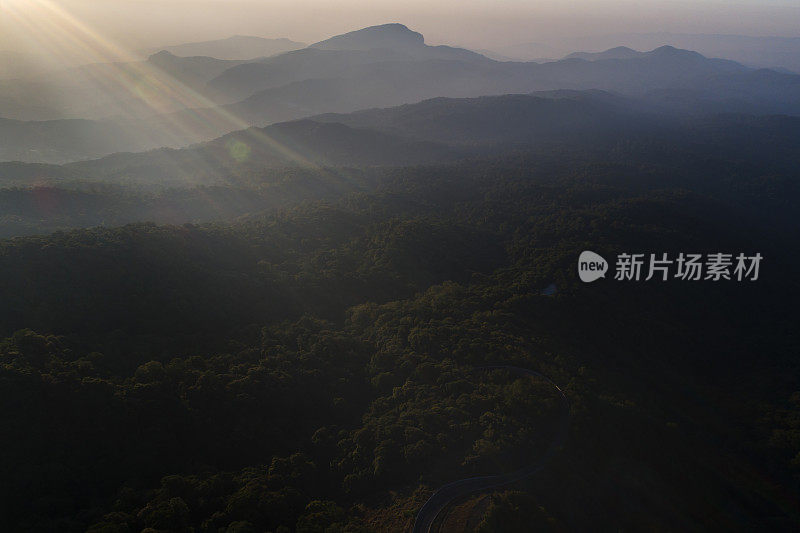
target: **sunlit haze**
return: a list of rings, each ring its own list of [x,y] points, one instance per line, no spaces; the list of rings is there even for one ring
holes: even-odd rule
[[[67,12],[105,38],[134,49],[242,34],[270,37],[287,37],[298,41],[313,42],[335,34],[375,24],[401,22],[425,35],[429,43],[443,43],[480,48],[499,48],[519,43],[540,42],[552,45],[569,38],[620,33],[670,32],[679,33],[728,33],[771,36],[797,36],[800,25],[800,4],[787,0],[733,2],[711,1],[659,1],[583,0],[570,3],[514,0],[502,2],[476,0],[435,2],[416,0],[404,2],[346,0],[334,3],[320,1],[180,0],[3,0],[0,22],[0,50],[48,50],[45,41],[53,38],[48,19],[53,9],[43,9],[43,4],[50,4]],[[23,13],[30,25],[21,24],[19,18]]]

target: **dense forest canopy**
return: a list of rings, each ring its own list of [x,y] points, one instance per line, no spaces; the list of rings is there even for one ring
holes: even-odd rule
[[[742,132],[721,131],[715,142],[618,142],[611,151],[567,144],[550,151],[516,150],[463,162],[420,166],[267,170],[241,185],[152,191],[108,185],[3,190],[1,196],[21,214],[2,223],[7,234],[49,231],[53,224],[94,226],[107,208],[113,224],[139,220],[171,221],[79,229],[0,242],[1,343],[2,515],[5,529],[120,531],[346,531],[403,530],[435,487],[460,477],[510,471],[543,452],[557,426],[558,400],[547,384],[500,371],[474,372],[478,366],[505,364],[538,370],[562,386],[570,400],[572,425],[564,448],[539,475],[492,498],[480,516],[479,530],[748,527],[793,528],[798,516],[800,432],[797,416],[797,249],[797,184],[791,146],[755,144]],[[586,248],[611,257],[623,252],[760,252],[765,258],[758,282],[579,282],[575,273],[577,257]],[[217,223],[189,224],[205,205],[221,205]],[[53,200],[53,218],[33,222],[22,198],[32,211]],[[344,175],[356,177],[320,192],[319,183]]]

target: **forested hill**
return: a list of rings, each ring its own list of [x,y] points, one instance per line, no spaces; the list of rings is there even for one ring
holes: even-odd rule
[[[69,181],[116,183],[156,188],[208,185],[252,185],[271,169],[288,168],[407,166],[498,156],[521,150],[545,155],[558,151],[610,154],[630,152],[629,146],[651,147],[646,157],[659,157],[659,150],[691,150],[723,157],[736,156],[740,150],[767,163],[789,161],[797,151],[800,135],[800,119],[794,117],[729,114],[696,115],[669,112],[647,99],[626,98],[599,91],[558,91],[528,95],[511,95],[465,99],[438,98],[404,106],[337,115],[322,115],[308,119],[234,132],[213,141],[180,150],[164,149],[138,153],[122,153],[95,160],[59,166],[0,163],[0,184],[7,186],[53,185]]]
[[[763,216],[792,222],[790,206],[796,205],[796,155],[800,149],[800,119],[784,116],[712,115],[704,117],[670,116],[640,101],[599,92],[558,91],[554,93],[461,99],[435,99],[408,106],[321,117],[233,133],[211,142],[186,149],[117,154],[102,159],[61,166],[1,162],[0,168],[0,238],[45,233],[77,227],[112,226],[144,221],[175,224],[233,220],[317,200],[333,201],[351,193],[372,191],[391,178],[422,165],[479,165],[490,168],[512,165],[578,170],[587,163],[623,165],[626,187],[681,187],[746,206]]]
[[[798,524],[797,419],[797,265],[795,210],[798,193],[795,172],[779,160],[767,173],[744,152],[701,157],[680,147],[671,152],[631,143],[619,157],[586,158],[585,153],[509,156],[480,163],[384,170],[380,177],[368,174],[369,190],[231,224],[164,226],[141,224],[112,229],[87,229],[0,242],[2,342],[0,346],[1,512],[3,529],[89,531],[402,531],[437,485],[463,477],[509,471],[542,452],[555,430],[559,403],[550,388],[500,373],[478,375],[470,369],[489,364],[511,364],[543,372],[568,392],[573,417],[566,447],[538,476],[497,497],[475,517],[482,531],[527,531],[534,528],[595,529],[709,529],[722,525],[789,530]],[[609,278],[586,286],[575,275],[577,256],[588,248],[611,258],[621,252],[760,252],[765,259],[757,282],[619,282]],[[541,294],[554,283],[555,295]]]

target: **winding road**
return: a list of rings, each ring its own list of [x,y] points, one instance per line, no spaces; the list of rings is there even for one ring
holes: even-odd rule
[[[509,366],[491,366],[478,368],[474,370],[491,370],[502,369],[543,379],[553,386],[559,393],[562,404],[563,414],[556,433],[548,449],[539,460],[518,470],[509,473],[468,478],[449,483],[439,488],[425,503],[416,516],[413,533],[430,533],[438,517],[453,501],[469,494],[495,488],[522,480],[534,474],[543,468],[550,459],[554,456],[565,441],[569,427],[570,411],[568,399],[562,390],[549,378],[537,372],[527,369]]]

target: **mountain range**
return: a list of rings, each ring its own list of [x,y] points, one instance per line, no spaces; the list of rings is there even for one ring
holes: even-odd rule
[[[611,47],[623,45],[635,49],[650,49],[665,45],[694,50],[707,56],[730,59],[754,68],[770,68],[800,73],[800,37],[756,36],[725,34],[659,33],[618,34],[572,39],[555,44],[558,49],[581,50],[603,50]],[[540,50],[530,50],[535,53],[531,57],[542,57]]]
[[[765,69],[753,69],[729,60],[708,58],[696,52],[664,46],[645,53],[621,46],[601,53],[576,53],[562,60],[544,63],[496,61],[466,49],[427,45],[422,35],[399,24],[386,24],[339,35],[301,49],[253,60],[234,60],[205,57],[181,57],[164,49],[141,62],[90,65],[29,79],[0,81],[0,115],[23,122],[6,124],[8,128],[20,128],[20,140],[28,130],[40,132],[43,148],[35,153],[9,144],[0,157],[53,163],[92,158],[126,143],[132,151],[163,147],[177,148],[212,139],[233,131],[327,113],[348,113],[366,108],[389,107],[440,97],[461,98],[558,90],[601,90],[632,98],[656,112],[678,112],[684,114],[748,113],[800,115],[800,75]],[[104,143],[81,142],[86,124],[52,122],[72,118],[103,120],[108,136]],[[75,138],[69,150],[47,145],[45,139],[64,134]],[[114,123],[124,132],[118,133],[108,125]],[[74,134],[65,129],[74,126]]]
[[[800,73],[800,38],[794,37],[740,35],[732,34],[709,34],[659,32],[655,33],[619,33],[550,39],[546,42],[529,42],[497,47],[490,50],[481,50],[480,53],[499,60],[549,62],[577,53],[596,54],[608,49],[622,47],[637,50],[650,50],[666,45],[678,48],[694,50],[708,57],[716,57],[732,60],[753,68],[770,68],[778,70]]]
[[[250,60],[279,54],[306,47],[305,43],[298,42],[284,38],[273,39],[251,36],[236,35],[223,39],[187,43],[163,47],[149,51],[146,55],[151,55],[160,51],[166,51],[177,56],[186,57],[195,57],[200,56],[231,60]]]
[[[714,154],[717,145],[734,146],[743,154],[753,151],[786,155],[800,148],[800,118],[781,116],[764,117],[741,115],[699,116],[667,112],[642,99],[615,95],[607,92],[562,90],[527,94],[455,99],[442,97],[391,108],[380,108],[345,114],[329,114],[230,133],[212,141],[181,149],[161,149],[137,153],[119,153],[102,158],[59,166],[12,163],[0,163],[0,182],[3,186],[50,185],[66,182],[110,182],[155,188],[250,182],[267,169],[393,166],[446,163],[477,157],[498,157],[517,152],[557,153],[563,146],[595,152],[614,152],[627,145],[705,146],[706,154]]]

